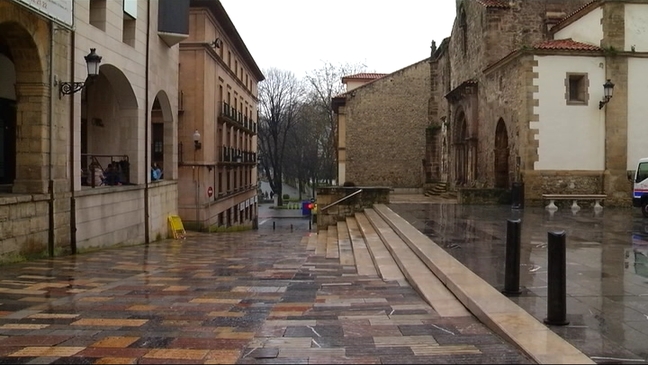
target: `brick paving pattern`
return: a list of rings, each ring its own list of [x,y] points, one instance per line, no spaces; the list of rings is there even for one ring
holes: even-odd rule
[[[326,250],[316,249],[319,236],[310,239],[308,231],[293,231],[289,230],[209,234],[193,233],[184,241],[163,241],[146,245],[105,250],[84,254],[4,266],[0,274],[0,363],[131,364],[181,363],[185,364],[338,363],[370,364],[397,363],[531,363],[522,353],[489,330],[473,316],[444,318],[423,301],[412,287],[370,276],[357,275],[355,265],[342,265],[339,258],[327,258]]]

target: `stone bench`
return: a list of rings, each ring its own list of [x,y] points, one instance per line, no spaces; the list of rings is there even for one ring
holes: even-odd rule
[[[547,210],[556,210],[558,209],[554,202],[557,200],[572,200],[572,204],[571,208],[573,211],[580,210],[580,206],[578,206],[577,201],[580,200],[595,200],[594,209],[599,211],[604,208],[599,204],[607,197],[603,194],[542,194],[543,199],[549,200],[549,203],[546,207]]]

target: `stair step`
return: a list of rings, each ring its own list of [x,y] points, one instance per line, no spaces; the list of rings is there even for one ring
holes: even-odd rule
[[[376,232],[364,213],[355,213],[356,221],[364,239],[375,264],[375,266],[381,278],[387,281],[397,281],[400,285],[409,286],[403,274],[392,256],[381,239]]]
[[[308,251],[315,251],[317,246],[318,238],[317,233],[311,232],[308,237],[307,250]]]
[[[407,279],[418,291],[421,296],[443,317],[462,317],[471,315],[469,311],[463,305],[428,268],[421,260],[398,235],[387,222],[372,209],[365,209],[365,214],[383,241]]]
[[[318,256],[325,256],[326,254],[327,242],[327,231],[321,231],[320,233],[316,233],[317,237],[317,244],[315,248],[315,255]]]
[[[345,221],[337,221],[338,243],[340,265],[355,265],[355,261],[351,244],[348,227]]]
[[[378,275],[375,265],[370,254],[366,243],[358,226],[356,219],[353,217],[347,217],[346,221],[357,268],[358,275],[377,277]]]
[[[339,259],[338,238],[337,227],[336,225],[332,225],[327,228],[327,231],[326,258]]]

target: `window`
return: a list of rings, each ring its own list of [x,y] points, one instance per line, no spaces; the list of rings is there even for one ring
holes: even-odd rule
[[[106,31],[106,15],[107,11],[106,6],[106,0],[90,0],[89,5],[89,20],[90,24],[101,30]]]
[[[635,182],[638,183],[648,178],[648,162],[643,162],[639,164],[636,176]]]
[[[231,51],[228,51],[228,59],[227,61],[228,67],[232,68],[231,67]]]
[[[587,105],[589,98],[588,89],[589,83],[588,78],[586,73],[568,73],[565,80],[566,92],[565,96],[567,105]]]

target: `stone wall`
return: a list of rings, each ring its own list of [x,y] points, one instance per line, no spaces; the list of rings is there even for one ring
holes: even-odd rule
[[[48,209],[48,195],[38,195],[30,196],[24,195],[20,196],[4,197],[0,198],[0,263],[14,262],[32,258],[43,257],[47,255],[48,251],[49,218]]]
[[[428,60],[424,60],[356,89],[347,96],[345,111],[346,115],[346,181],[365,186],[390,186],[396,188],[409,188],[420,187],[424,181],[423,162],[425,155],[425,129],[428,124],[428,103],[430,92],[429,65]]]

